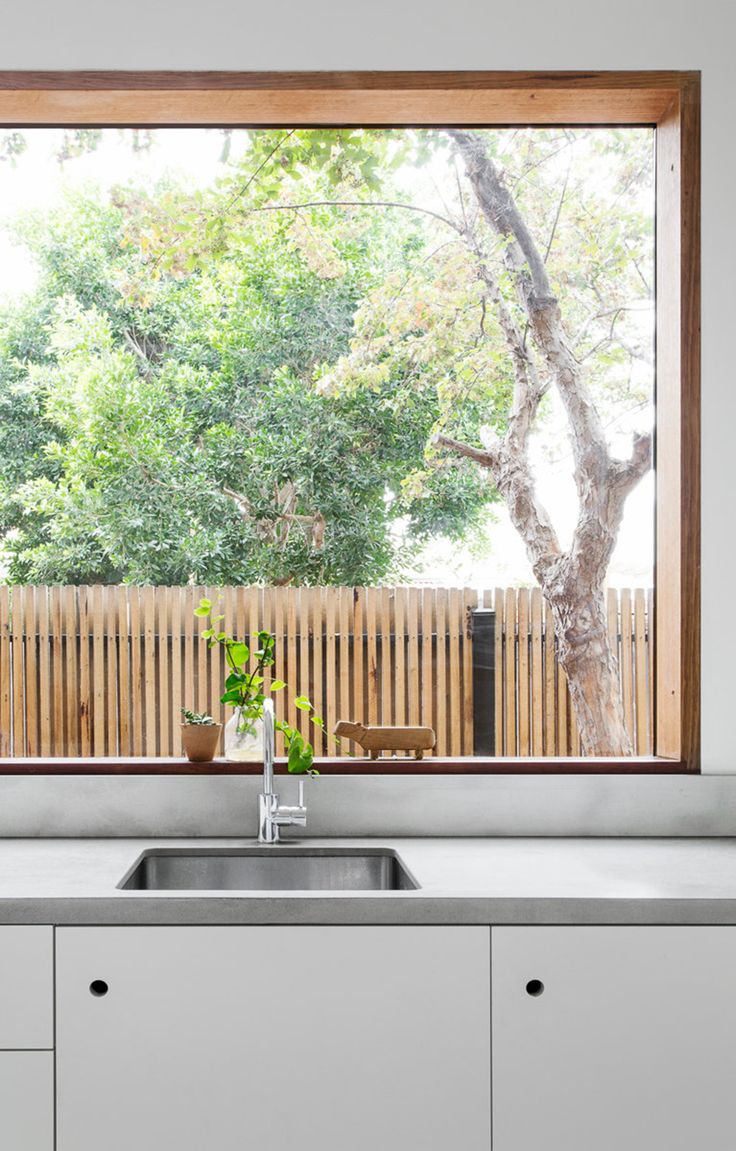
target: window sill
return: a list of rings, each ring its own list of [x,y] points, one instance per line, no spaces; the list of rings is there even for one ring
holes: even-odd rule
[[[625,759],[567,758],[458,757],[454,758],[428,757],[418,760],[409,757],[377,759],[341,757],[315,759],[315,767],[322,775],[464,775],[569,774],[592,775],[604,774],[623,775],[679,774],[688,770],[682,761],[660,757],[633,757]],[[71,758],[39,758],[0,758],[0,775],[226,775],[259,775],[263,769],[259,762],[233,763],[220,758],[208,763],[192,763],[182,758],[147,757],[133,758],[105,757]],[[286,775],[286,760],[276,759],[276,772]]]

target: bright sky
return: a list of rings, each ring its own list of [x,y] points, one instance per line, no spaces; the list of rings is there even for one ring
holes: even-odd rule
[[[18,298],[32,289],[37,275],[28,250],[13,243],[4,226],[26,209],[48,210],[58,203],[66,189],[95,188],[104,196],[113,185],[133,181],[152,182],[167,174],[178,175],[191,184],[205,186],[222,170],[219,160],[223,141],[219,132],[188,128],[157,129],[152,149],[135,153],[116,129],[105,129],[99,149],[60,165],[53,156],[63,139],[61,129],[24,129],[29,148],[14,163],[0,163],[0,298]],[[485,539],[459,553],[455,543],[436,541],[424,553],[419,583],[488,587],[535,582],[522,544],[501,505],[495,505],[491,514]],[[612,586],[651,586],[653,575],[654,478],[650,473],[630,497],[608,579]],[[566,440],[564,418],[558,406],[542,435],[534,437],[532,455],[539,486],[563,541],[569,540],[574,524],[577,506]],[[629,452],[632,430],[651,419],[651,413],[638,413],[611,429],[613,450],[624,457]],[[244,138],[234,134],[233,156],[244,146]],[[427,173],[422,179],[422,194],[427,195]]]

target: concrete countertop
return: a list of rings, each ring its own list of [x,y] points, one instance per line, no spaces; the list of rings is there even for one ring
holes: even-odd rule
[[[466,924],[736,924],[736,839],[700,839],[416,838],[410,839],[302,840],[308,847],[389,847],[395,849],[421,886],[418,890],[386,893],[367,892],[259,893],[220,892],[188,894],[117,890],[116,886],[144,848],[254,847],[252,839],[0,839],[0,923],[38,923],[63,925],[365,923]]]

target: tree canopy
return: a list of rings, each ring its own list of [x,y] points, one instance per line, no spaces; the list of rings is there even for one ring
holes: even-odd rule
[[[499,490],[468,458],[437,450],[438,433],[480,444],[488,429],[503,435],[513,404],[515,367],[483,268],[501,256],[503,244],[481,218],[451,138],[442,132],[259,130],[210,186],[195,191],[174,180],[73,193],[50,213],[25,215],[15,227],[39,267],[37,289],[0,315],[0,527],[8,579],[19,582],[373,583],[405,575],[422,543],[440,535],[467,542],[477,532]],[[647,403],[647,384],[637,368],[649,351],[637,314],[651,298],[648,133],[569,131],[484,132],[544,252],[574,343],[606,420]],[[498,290],[523,329],[512,276],[501,270]],[[69,139],[63,161],[98,141]],[[554,422],[551,401],[542,396],[537,420]],[[23,153],[15,138],[4,146],[9,156]]]

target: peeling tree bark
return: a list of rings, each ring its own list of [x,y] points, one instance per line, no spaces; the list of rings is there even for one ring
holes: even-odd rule
[[[544,260],[480,135],[455,128],[450,133],[461,155],[479,207],[488,224],[504,240],[503,258],[527,322],[534,349],[562,400],[570,430],[579,511],[571,547],[563,552],[548,512],[538,498],[529,460],[529,437],[543,391],[535,360],[483,257],[477,238],[466,228],[465,239],[476,257],[479,275],[490,292],[514,364],[515,390],[507,431],[483,450],[440,435],[436,443],[487,467],[525,545],[533,570],[552,612],[559,645],[559,661],[566,674],[583,749],[590,756],[631,756],[633,748],[625,724],[617,664],[608,639],[604,582],[618,534],[627,497],[651,466],[651,436],[635,436],[631,457],[625,461],[612,458],[583,370],[567,344],[558,301],[553,294]]]

